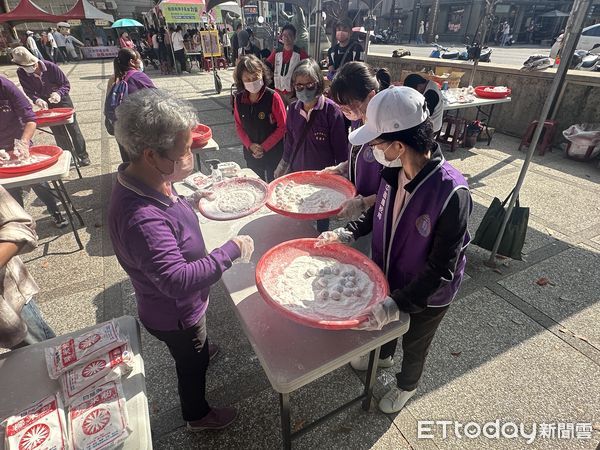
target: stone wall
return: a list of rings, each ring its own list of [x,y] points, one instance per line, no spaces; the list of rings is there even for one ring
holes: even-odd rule
[[[510,103],[496,105],[490,126],[506,134],[521,137],[531,121],[538,119],[556,70],[548,69],[542,72],[523,72],[517,69],[490,63],[480,63],[475,76],[474,85],[505,85],[512,89],[512,99]],[[600,122],[600,72],[570,71],[567,76],[566,89],[561,97],[555,120],[559,121],[559,133],[555,142],[562,140],[560,132],[575,123]],[[424,68],[434,70],[436,66],[450,67],[455,71],[466,72],[462,78],[460,86],[467,86],[473,64],[465,61],[452,61],[412,57],[397,58],[369,55],[368,63],[376,67],[386,67],[391,72],[393,80],[401,80],[409,73],[420,71]],[[475,108],[460,110],[468,118],[474,118]]]

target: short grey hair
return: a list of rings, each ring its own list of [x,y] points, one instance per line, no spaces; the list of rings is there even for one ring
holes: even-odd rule
[[[116,108],[115,137],[133,161],[139,159],[145,149],[152,149],[156,151],[163,157],[168,151],[173,148],[178,134],[184,131],[190,130],[198,124],[197,112],[189,102],[179,99],[167,92],[159,89],[142,89],[126,97],[120,105]]]
[[[324,78],[321,69],[316,61],[312,58],[308,58],[301,61],[295,68],[292,74],[291,81],[293,89],[296,82],[297,76],[307,76],[311,78],[317,85],[317,90],[316,94],[317,96],[321,95],[324,91]]]

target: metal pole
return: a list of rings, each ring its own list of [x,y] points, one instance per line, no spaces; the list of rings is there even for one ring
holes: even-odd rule
[[[322,0],[316,0],[315,3],[316,16],[315,27],[315,38],[314,53],[313,58],[318,62],[320,59],[320,40],[321,32],[322,10],[321,12],[322,6]]]
[[[486,264],[490,266],[495,266],[495,258],[508,222],[524,181],[529,165],[532,159],[543,128],[544,123],[548,116],[556,98],[565,80],[570,61],[575,49],[583,27],[583,24],[593,0],[575,0],[566,28],[565,36],[566,40],[563,48],[564,52],[562,57],[556,74],[553,80],[545,103],[539,118],[537,127],[536,128],[512,196],[510,201],[500,229],[489,258]]]

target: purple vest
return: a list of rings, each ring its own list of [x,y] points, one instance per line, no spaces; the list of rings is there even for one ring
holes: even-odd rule
[[[371,146],[367,144],[360,146],[354,146],[350,144],[348,158],[349,163],[348,168],[348,178],[356,187],[358,194],[367,197],[377,193],[381,182],[381,175],[382,165],[375,160]],[[361,121],[352,122],[352,130],[362,125]],[[353,157],[353,152],[356,155]]]
[[[397,223],[393,224],[393,213],[396,190],[382,178],[376,201],[373,222],[372,259],[385,273],[389,283],[391,292],[406,286],[425,269],[427,259],[433,243],[434,231],[439,218],[454,192],[459,189],[468,189],[468,185],[462,174],[443,159],[439,164],[407,197],[403,210],[399,214]],[[464,251],[470,240],[469,232],[466,232],[462,251],[452,281],[442,283],[441,287],[427,300],[428,306],[445,306],[453,300],[458,290],[464,274],[466,259]]]

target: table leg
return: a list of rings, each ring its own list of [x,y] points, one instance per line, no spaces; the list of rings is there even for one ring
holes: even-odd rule
[[[290,409],[290,404],[289,393],[279,393],[280,400],[281,420],[282,434],[283,446],[284,450],[291,450],[291,432]]]
[[[84,247],[81,241],[77,230],[75,226],[73,217],[71,211],[72,205],[70,202],[70,198],[68,201],[71,206],[70,208],[65,197],[69,198],[65,188],[61,181],[52,180],[52,184],[63,207],[66,213],[74,235],[77,243],[80,250],[82,250]],[[79,219],[81,224],[83,225],[83,222],[78,212],[73,208],[73,210],[76,214]]]
[[[74,206],[71,200],[67,190],[62,181],[63,180],[59,180],[57,181],[62,190],[62,192],[68,205],[70,206],[71,210],[76,216],[78,219],[81,226],[83,226],[84,222],[80,214],[76,208]]]
[[[195,169],[196,171],[200,171],[201,169],[201,158],[199,153],[196,153],[195,155],[196,161],[196,165]]]
[[[365,398],[362,404],[362,408],[367,411],[370,410],[373,393],[373,388],[376,377],[377,363],[379,359],[380,351],[380,347],[378,347],[371,351],[369,357],[369,363],[367,371],[367,375],[365,381],[365,388],[364,392]]]
[[[68,149],[70,152],[72,156],[72,161],[75,166],[78,176],[81,180],[83,178],[81,173],[80,170],[77,153],[76,155],[74,146],[70,138],[66,125],[62,125],[64,130],[65,136],[69,137],[70,144],[70,148]]]

